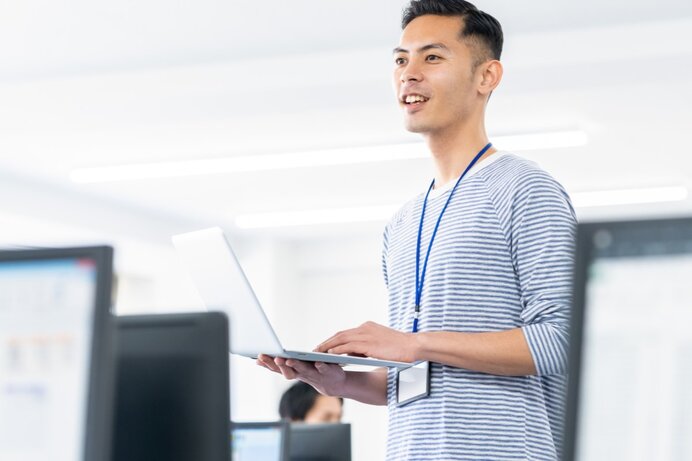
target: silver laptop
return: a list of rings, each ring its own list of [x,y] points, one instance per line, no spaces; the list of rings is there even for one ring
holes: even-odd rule
[[[317,361],[345,365],[363,365],[367,366],[405,368],[413,364],[408,363],[342,355],[311,352],[293,351],[284,349],[262,308],[221,228],[216,227],[173,236],[172,241],[177,251],[187,266],[200,295],[208,309],[225,311],[231,320],[230,338],[231,352],[245,357],[256,358],[260,353],[276,357],[290,358],[313,362]]]

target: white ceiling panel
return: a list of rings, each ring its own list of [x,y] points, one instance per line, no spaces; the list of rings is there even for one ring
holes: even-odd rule
[[[398,204],[420,191],[431,176],[432,164],[426,159],[367,164],[74,185],[68,179],[74,168],[148,162],[272,154],[405,143],[419,139],[403,129],[391,88],[391,50],[398,38],[398,14],[405,1],[298,1],[234,2],[210,0],[174,3],[158,1],[112,3],[74,0],[66,2],[0,2],[0,166],[23,176],[65,186],[83,196],[110,197],[120,205],[169,213],[191,221],[231,223],[236,215],[260,212]],[[543,0],[526,4],[508,1],[477,2],[499,18],[506,28],[505,78],[489,105],[488,126],[491,136],[561,130],[584,130],[590,140],[587,146],[521,153],[540,162],[572,191],[692,183],[692,159],[685,153],[692,112],[692,3],[666,0],[654,6],[646,2],[572,2]]]

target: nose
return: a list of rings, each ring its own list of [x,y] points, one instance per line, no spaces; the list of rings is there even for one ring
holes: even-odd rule
[[[422,75],[420,67],[415,61],[411,60],[405,66],[402,70],[400,74],[400,79],[403,84],[410,81],[421,81],[423,76]]]

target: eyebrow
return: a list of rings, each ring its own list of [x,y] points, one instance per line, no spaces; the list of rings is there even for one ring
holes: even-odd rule
[[[448,47],[441,43],[432,43],[419,48],[417,51],[422,52],[427,51],[431,49],[440,49],[446,51],[450,51]],[[409,51],[405,49],[400,47],[393,48],[393,54],[400,53],[409,53]]]

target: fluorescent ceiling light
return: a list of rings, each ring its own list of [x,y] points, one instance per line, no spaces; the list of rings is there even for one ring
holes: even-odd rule
[[[148,163],[116,165],[100,167],[79,168],[72,171],[70,177],[74,183],[91,183],[180,177],[242,172],[273,170],[381,162],[423,158],[428,158],[429,154],[423,142],[414,142],[386,145],[342,148],[278,154],[255,155]],[[575,130],[492,137],[493,144],[504,150],[519,151],[573,147],[585,145],[589,140],[585,131]]]
[[[314,225],[352,223],[387,220],[401,205],[393,206],[379,206],[333,209],[312,210],[291,212],[282,212],[251,214],[238,216],[235,220],[236,227],[243,229],[249,229]]]
[[[575,207],[580,208],[609,206],[639,204],[644,204],[668,202],[682,201],[687,199],[688,195],[688,188],[680,186],[671,186],[667,187],[647,188],[640,188],[583,192],[579,192],[571,194],[572,200]]]
[[[236,217],[235,224],[238,228],[245,229],[274,228],[284,227],[387,221],[401,205],[385,205],[382,206],[313,210],[290,212],[278,212],[241,215]],[[611,190],[601,191],[579,192],[570,194],[573,204],[577,208],[658,203],[680,201],[688,198],[688,189],[681,186],[666,187]]]
[[[280,154],[271,154],[163,162],[74,169],[70,176],[73,182],[81,183],[163,178],[255,171],[274,170],[388,161],[422,157],[419,143],[321,150]]]
[[[525,151],[574,147],[585,146],[588,142],[588,137],[587,133],[581,130],[573,130],[571,131],[563,131],[513,135],[500,136],[492,137],[493,144],[504,150],[515,151]]]

